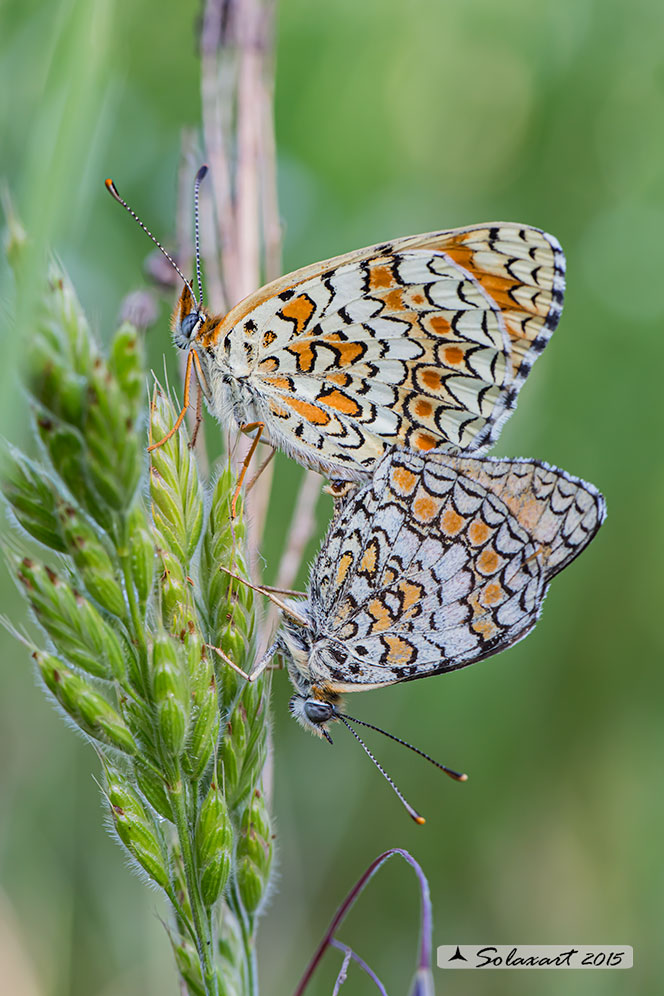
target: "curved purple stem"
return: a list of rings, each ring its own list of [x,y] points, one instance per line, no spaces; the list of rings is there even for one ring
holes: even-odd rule
[[[380,980],[367,963],[349,947],[335,938],[330,938],[330,945],[345,953],[346,957],[342,968],[342,972],[347,965],[347,961],[351,959],[355,961],[372,980],[375,984],[381,996],[388,996],[387,992]],[[333,996],[338,992],[339,984],[339,976],[336,985]]]
[[[332,945],[334,933],[368,882],[381,865],[391,856],[397,854],[413,867],[419,879],[421,894],[421,930],[419,956],[417,969],[419,973],[430,971],[432,950],[432,909],[428,882],[420,865],[405,849],[393,848],[383,853],[377,857],[347,895],[335,914],[323,938],[310,961],[293,996],[302,996],[327,947]]]

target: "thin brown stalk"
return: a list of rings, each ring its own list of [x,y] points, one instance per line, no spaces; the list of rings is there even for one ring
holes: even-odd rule
[[[252,526],[252,540],[249,544],[249,566],[252,577],[259,581],[261,576],[261,560],[259,554],[259,548],[264,532],[275,469],[275,459],[266,458],[256,474],[260,473],[256,487],[253,487],[253,479],[247,487],[246,497],[248,512]]]
[[[223,283],[226,291],[219,303],[220,310],[228,310],[230,299],[235,303],[234,293],[237,283],[236,232],[232,196],[231,169],[227,138],[224,126],[224,108],[233,108],[235,104],[235,84],[233,75],[222,74],[221,64],[224,59],[224,18],[226,5],[223,0],[205,0],[200,40],[201,50],[201,88],[203,133],[213,195],[213,207],[217,225]]]
[[[292,588],[297,577],[306,547],[315,531],[316,525],[315,512],[318,499],[321,492],[321,476],[312,471],[306,470],[303,476],[291,520],[290,528],[275,581],[275,588],[286,589]],[[271,603],[266,618],[265,631],[269,634],[273,628],[278,611]]]
[[[273,51],[273,46],[265,44],[266,60],[271,63],[261,77],[260,136],[260,156],[259,154],[264,254],[265,276],[266,283],[275,279],[282,273],[281,243],[282,239],[282,230],[278,204],[277,175],[276,168],[277,160],[273,110],[274,100],[274,56],[269,54]],[[274,36],[275,0],[266,0],[266,12],[269,38]]]
[[[273,49],[275,1],[267,0],[206,0],[201,33],[203,125],[217,224],[219,253],[226,304],[231,305],[258,288],[262,272],[268,281],[278,276],[281,268],[281,229],[277,198],[275,137],[272,111],[274,62]],[[293,520],[282,558],[277,583],[288,589],[295,579],[305,548],[315,528],[315,508],[320,490],[320,477],[307,471],[297,499]],[[260,578],[259,545],[265,525],[274,468],[270,463],[246,497],[249,554],[252,576]],[[241,466],[252,440],[240,434],[232,448],[233,465]],[[263,630],[269,631],[275,620],[271,613]],[[236,149],[234,169],[230,149]]]
[[[238,295],[241,299],[257,287],[260,279],[259,255],[260,249],[259,171],[261,87],[264,22],[264,11],[259,0],[244,0],[242,17],[236,21],[239,54],[237,122],[238,159],[236,209],[238,244]]]

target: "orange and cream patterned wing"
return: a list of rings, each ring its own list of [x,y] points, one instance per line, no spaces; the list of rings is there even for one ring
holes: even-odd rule
[[[303,461],[340,476],[355,477],[369,470],[391,444],[419,451],[442,447],[454,452],[473,452],[490,445],[515,403],[518,390],[558,320],[562,300],[564,260],[556,240],[530,227],[498,224],[411,237],[371,247],[311,266],[282,278],[241,302],[214,332],[215,343],[223,342],[227,355],[247,356],[253,383],[260,396],[270,438]]]
[[[309,660],[312,679],[341,692],[421,677],[462,667],[501,651],[523,637],[536,623],[547,583],[536,545],[498,497],[451,466],[404,451],[396,451],[379,463],[372,483],[358,490],[344,505],[314,565],[310,587],[311,616],[320,622],[323,639]]]
[[[418,245],[424,247],[431,245],[444,252],[476,278],[486,292],[501,310],[510,341],[512,388],[517,393],[538,355],[543,351],[560,318],[565,292],[565,259],[561,246],[555,237],[538,229],[513,223],[491,223],[434,235],[432,243],[418,241]]]
[[[378,465],[373,481],[350,496],[335,519],[312,570],[310,602],[317,642],[309,660],[312,678],[339,692],[412,679],[459,668],[502,651],[526,635],[536,623],[550,578],[582,551],[595,534],[604,516],[603,500],[593,487],[560,471],[523,461],[486,461],[394,451]],[[519,498],[500,492],[510,477],[521,482]]]
[[[500,498],[538,546],[540,557],[545,566],[547,582],[570,563],[590,542],[605,519],[606,509],[604,498],[593,485],[558,468],[552,467],[542,461],[489,458],[478,459],[449,457],[446,462],[463,475],[472,479]]]

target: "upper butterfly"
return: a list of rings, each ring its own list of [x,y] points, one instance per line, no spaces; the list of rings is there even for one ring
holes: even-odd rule
[[[262,424],[266,440],[305,465],[341,481],[367,477],[390,445],[422,452],[441,447],[451,453],[481,453],[496,439],[538,354],[543,350],[561,315],[564,290],[565,259],[557,239],[537,229],[512,223],[493,223],[408,237],[362,249],[303,268],[270,283],[244,299],[225,316],[209,314],[186,281],[171,322],[176,346],[189,351],[210,408],[224,424],[230,416],[240,425]],[[108,180],[107,189],[136,217]]]
[[[515,405],[518,391],[557,324],[561,312],[564,288],[564,256],[556,239],[534,228],[499,223],[398,239],[321,262],[282,277],[244,299],[225,316],[210,316],[185,285],[173,315],[174,340],[180,348],[196,350],[207,384],[204,388],[211,411],[224,423],[230,414],[238,424],[263,423],[266,440],[300,462],[337,480],[364,477],[392,444],[418,451],[442,447],[451,452],[480,452],[492,444]]]

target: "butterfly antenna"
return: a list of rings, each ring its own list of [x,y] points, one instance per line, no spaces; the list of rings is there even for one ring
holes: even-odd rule
[[[365,752],[389,784],[411,817],[419,826],[426,822],[424,818],[409,804],[392,779],[387,773],[356,731],[355,731],[346,717],[336,712],[335,717],[340,719],[360,744]]]
[[[450,777],[457,781],[464,782],[468,780],[467,774],[463,773],[459,773],[437,761],[415,746],[377,726],[350,716],[337,713],[336,715],[343,719],[347,719],[371,729],[404,746],[425,759],[444,772]]]
[[[108,178],[105,181],[105,186],[113,198],[125,208],[143,230],[171,264],[186,286],[195,300],[195,295],[189,282],[173,258],[147,227],[133,210],[121,196],[118,191],[112,179]]]
[[[208,168],[205,164],[201,166],[196,175],[194,183],[194,215],[195,237],[195,253],[197,282],[199,294],[198,303],[202,305],[203,298],[201,272],[200,245],[199,202],[200,184],[208,172]]]

